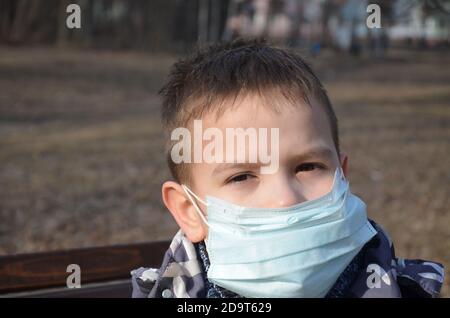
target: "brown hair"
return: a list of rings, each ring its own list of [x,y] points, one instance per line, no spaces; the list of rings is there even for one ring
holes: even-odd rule
[[[189,178],[185,164],[176,164],[171,160],[170,151],[173,144],[170,138],[171,131],[178,127],[187,127],[192,120],[200,118],[207,112],[213,110],[219,116],[224,110],[224,100],[235,99],[243,94],[255,93],[265,100],[274,94],[281,95],[295,105],[299,98],[304,99],[311,106],[310,100],[314,97],[325,110],[328,116],[334,143],[338,154],[339,150],[338,127],[337,120],[326,92],[319,80],[310,68],[298,54],[289,50],[275,47],[268,44],[263,40],[245,40],[239,39],[232,42],[216,44],[203,49],[198,49],[189,57],[174,64],[170,72],[166,83],[159,92],[162,98],[162,122],[165,133],[167,158],[169,167],[174,178],[179,182],[186,182]],[[271,103],[263,103],[276,111],[280,111],[275,99],[270,99]]]

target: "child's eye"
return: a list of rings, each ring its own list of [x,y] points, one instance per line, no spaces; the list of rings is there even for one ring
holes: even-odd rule
[[[314,171],[312,170],[319,169],[324,169],[324,167],[322,164],[318,163],[303,163],[296,167],[296,173],[301,172]]]
[[[244,173],[234,176],[227,181],[227,183],[234,183],[243,182],[253,178],[255,178],[256,177],[248,173]]]

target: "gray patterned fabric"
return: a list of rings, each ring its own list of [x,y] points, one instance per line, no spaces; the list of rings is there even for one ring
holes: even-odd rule
[[[371,221],[378,234],[368,242],[343,272],[326,296],[328,298],[360,298],[381,297],[385,298],[412,297],[438,297],[444,278],[444,269],[442,265],[435,262],[420,260],[408,260],[396,257],[392,242],[384,230],[378,225]],[[159,269],[147,268],[139,268],[131,272],[133,288],[132,298],[231,298],[240,296],[208,281],[206,275],[209,265],[209,261],[204,243],[193,244],[186,237],[181,230],[174,237]]]

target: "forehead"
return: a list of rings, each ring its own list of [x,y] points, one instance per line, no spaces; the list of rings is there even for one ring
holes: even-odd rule
[[[334,148],[330,123],[326,112],[323,106],[313,99],[310,104],[300,98],[296,101],[292,101],[282,96],[275,95],[263,98],[256,94],[248,94],[244,96],[239,96],[235,99],[223,100],[221,107],[224,110],[219,113],[212,111],[205,114],[202,119],[204,128],[214,127],[224,131],[228,128],[278,128],[280,133],[280,144],[289,144],[293,146],[302,148],[307,147],[312,143],[317,143],[328,144]]]

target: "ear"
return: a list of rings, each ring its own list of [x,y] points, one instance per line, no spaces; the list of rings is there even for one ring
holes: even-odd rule
[[[348,178],[348,157],[345,153],[341,153],[340,156],[340,162],[345,178]]]
[[[190,241],[194,243],[204,240],[207,234],[207,227],[202,220],[191,201],[190,201],[180,184],[172,181],[166,181],[162,186],[162,198],[165,205],[172,215],[177,223]]]

